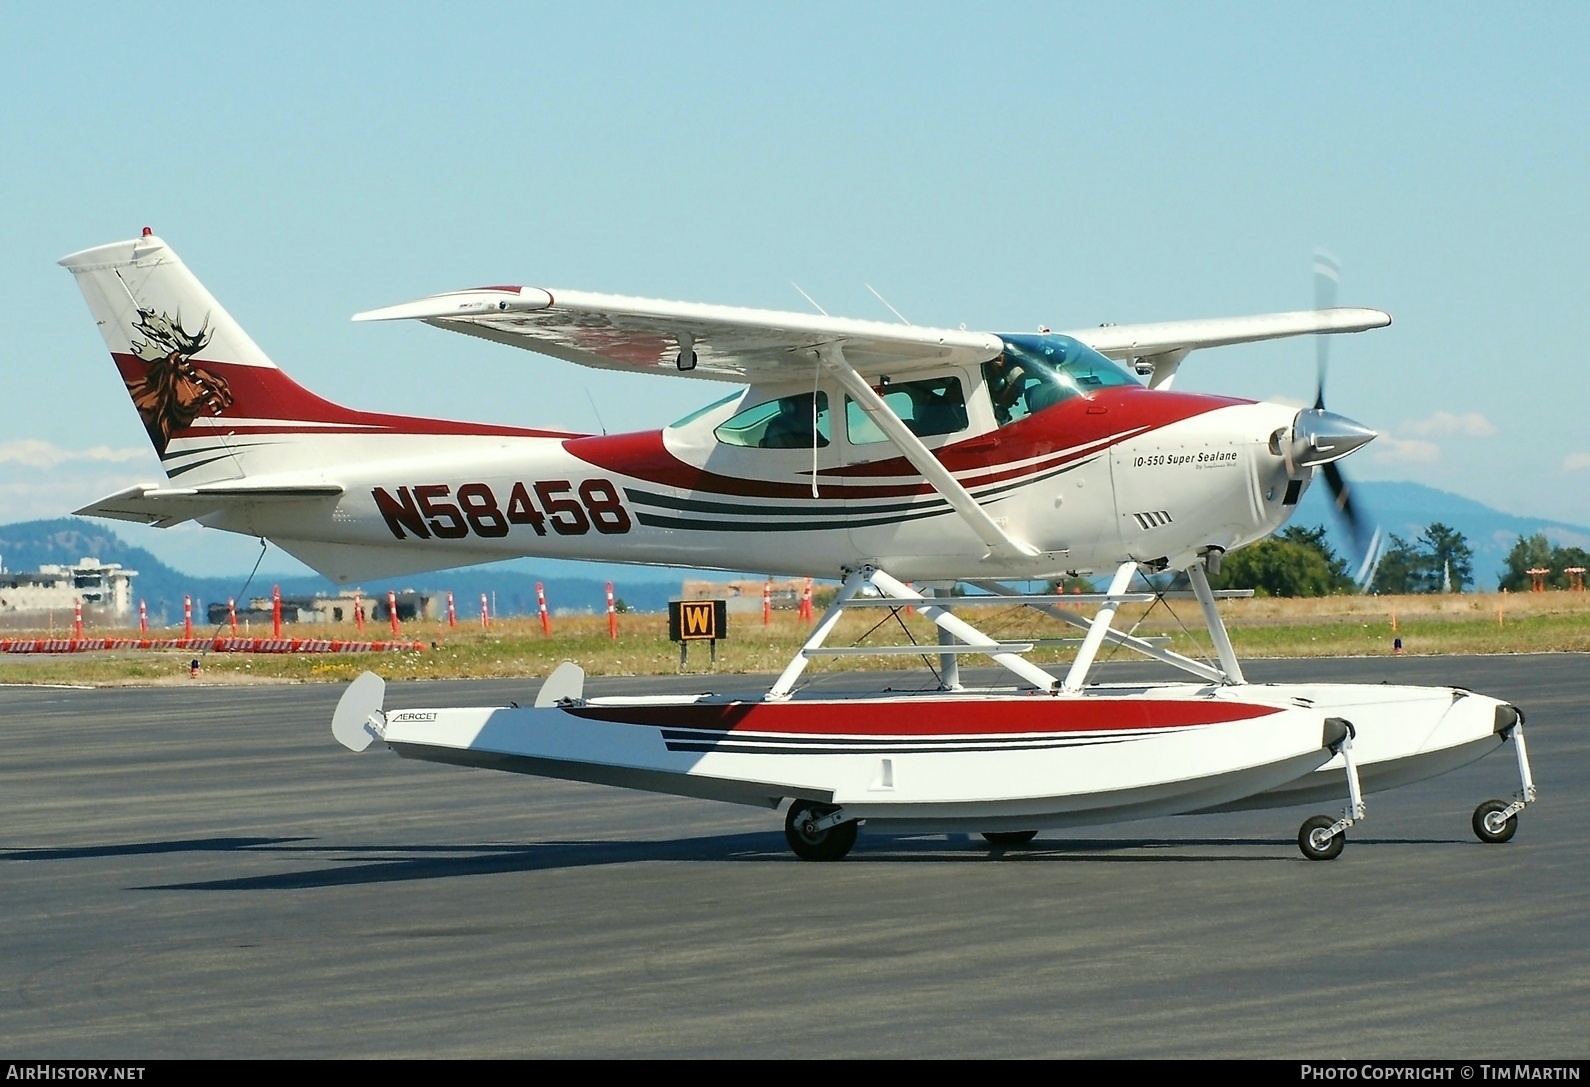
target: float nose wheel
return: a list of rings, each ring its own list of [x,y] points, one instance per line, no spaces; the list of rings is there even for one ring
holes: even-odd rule
[[[1505,707],[1512,711],[1514,723],[1502,731],[1503,739],[1513,741],[1521,786],[1511,803],[1493,799],[1480,804],[1474,811],[1471,824],[1474,832],[1481,842],[1495,844],[1507,842],[1515,835],[1517,828],[1517,816],[1526,806],[1537,799],[1537,791],[1533,782],[1523,732],[1523,714],[1515,707]]]
[[[797,799],[791,805],[786,816],[785,834],[790,848],[800,859],[815,861],[834,861],[846,856],[856,841],[859,824],[854,820],[845,820],[840,808]]]
[[[1298,846],[1308,860],[1329,860],[1339,856],[1345,845],[1345,829],[1337,829],[1337,823],[1342,821],[1322,815],[1313,817],[1303,823],[1298,836]]]
[[[1494,844],[1507,842],[1515,835],[1517,828],[1517,810],[1523,807],[1522,803],[1511,804],[1493,799],[1480,804],[1473,813],[1472,824],[1474,832],[1481,842]]]
[[[1344,848],[1346,830],[1365,817],[1365,809],[1358,773],[1352,747],[1356,731],[1350,721],[1334,718],[1326,720],[1327,726],[1338,726],[1341,734],[1331,749],[1342,757],[1349,791],[1349,807],[1339,819],[1324,815],[1313,816],[1302,824],[1297,839],[1300,850],[1307,859],[1315,861],[1331,860],[1340,855]]]

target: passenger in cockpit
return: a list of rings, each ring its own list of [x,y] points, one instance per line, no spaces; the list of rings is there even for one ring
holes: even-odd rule
[[[811,396],[801,397],[792,396],[783,398],[778,402],[778,414],[767,423],[760,447],[779,449],[825,447],[828,443],[826,438],[814,434]]]

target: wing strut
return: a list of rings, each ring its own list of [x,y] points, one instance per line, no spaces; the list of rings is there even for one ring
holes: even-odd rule
[[[937,459],[845,358],[840,343],[830,342],[819,346],[816,351],[824,367],[833,374],[885,435],[989,547],[991,556],[1019,559],[1035,558],[1041,553],[1034,546],[1007,533]]]

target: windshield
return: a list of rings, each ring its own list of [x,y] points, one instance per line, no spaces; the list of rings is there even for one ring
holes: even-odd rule
[[[998,425],[1006,425],[1074,397],[1090,395],[1102,389],[1137,384],[1133,378],[1109,359],[1071,337],[1053,334],[1005,336],[1002,354],[983,366]]]
[[[686,416],[671,424],[668,429],[677,429],[682,428],[731,402],[739,399],[745,392],[741,390],[733,393],[704,407],[697,409]]]

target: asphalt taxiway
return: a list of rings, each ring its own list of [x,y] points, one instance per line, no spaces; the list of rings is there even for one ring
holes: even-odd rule
[[[1590,1035],[1590,859],[1577,829],[1590,825],[1590,656],[1547,655],[1247,663],[1250,678],[1463,685],[1522,705],[1540,801],[1523,813],[1513,842],[1483,846],[1468,827],[1474,805],[1518,788],[1511,746],[1446,777],[1369,798],[1370,811],[1336,862],[1307,862],[1294,845],[1304,810],[1166,819],[1042,836],[1028,847],[997,850],[972,837],[862,835],[849,859],[824,865],[794,860],[775,812],[402,760],[381,749],[352,756],[333,742],[328,725],[341,685],[103,689],[0,688],[0,1055],[19,1058],[491,1056],[1583,1058]],[[528,701],[532,681],[392,684],[387,707]],[[701,676],[661,681],[671,689],[722,689],[746,680]],[[657,688],[658,681],[591,681],[593,694]]]

